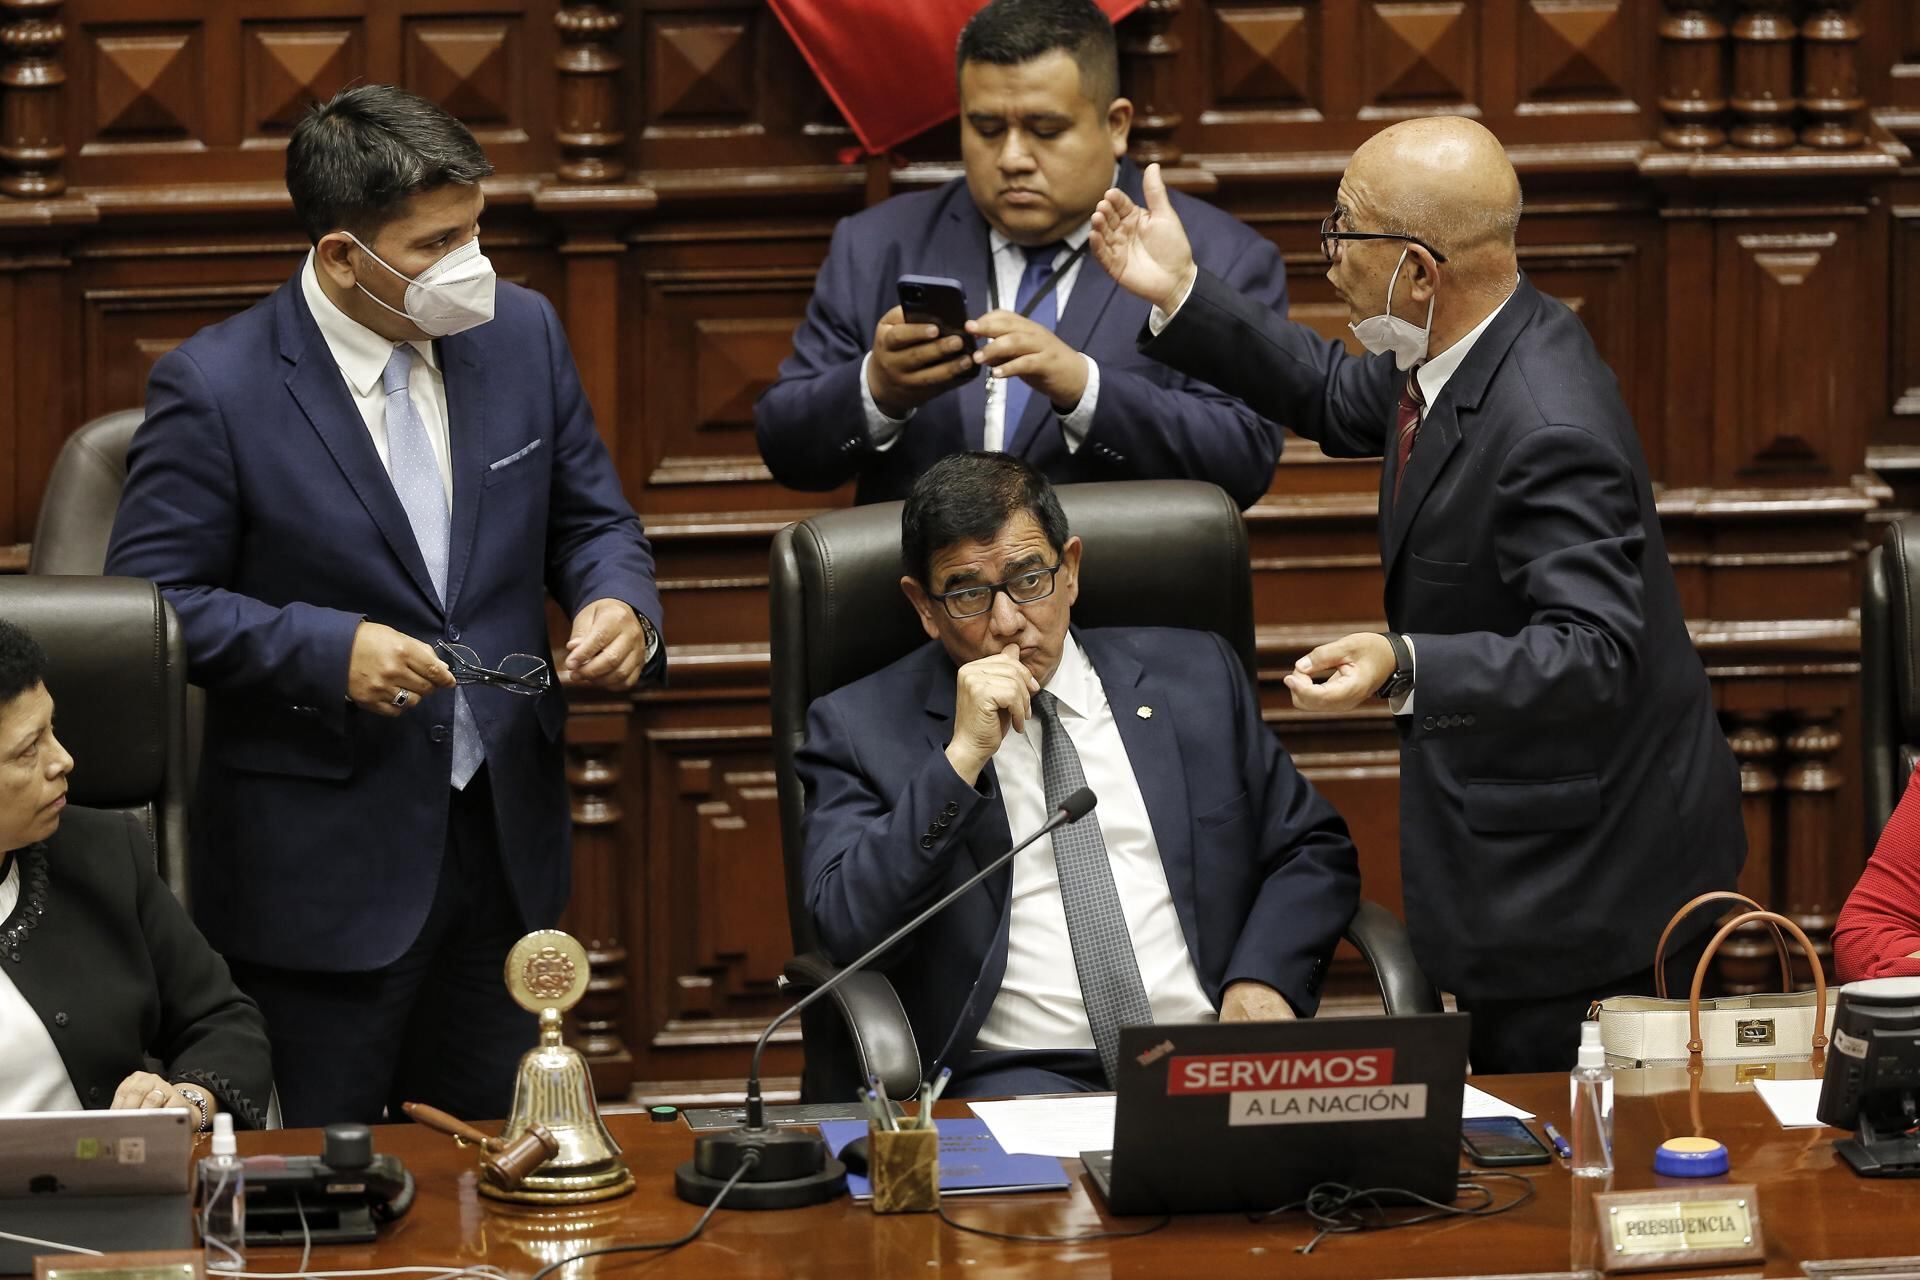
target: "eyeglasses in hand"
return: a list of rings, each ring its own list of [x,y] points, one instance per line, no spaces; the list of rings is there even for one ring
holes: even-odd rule
[[[494,686],[510,693],[526,696],[536,696],[546,693],[552,686],[552,676],[548,661],[529,654],[509,654],[493,667],[483,666],[476,652],[467,646],[442,640],[434,645],[435,652],[448,667],[457,684],[482,684]]]

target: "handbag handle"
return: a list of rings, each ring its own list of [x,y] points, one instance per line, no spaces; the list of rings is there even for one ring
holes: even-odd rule
[[[1698,1060],[1704,1052],[1700,1029],[1700,1000],[1706,974],[1715,954],[1726,937],[1743,924],[1764,920],[1790,931],[1801,944],[1809,960],[1816,990],[1815,1019],[1810,1052],[1820,1054],[1829,1041],[1825,1033],[1826,985],[1823,968],[1808,937],[1798,925],[1780,914],[1761,909],[1740,914],[1725,922],[1714,935],[1696,966],[1689,997],[1689,1062]]]
[[[1752,911],[1766,911],[1761,904],[1747,896],[1737,892],[1724,890],[1705,893],[1692,899],[1677,910],[1664,928],[1657,945],[1654,969],[1656,996],[1662,999],[1668,998],[1667,981],[1665,967],[1665,953],[1670,936],[1681,921],[1702,905],[1714,901],[1736,901],[1744,904]],[[1781,967],[1783,991],[1792,985],[1792,975],[1790,961],[1784,935],[1778,925],[1769,925]]]

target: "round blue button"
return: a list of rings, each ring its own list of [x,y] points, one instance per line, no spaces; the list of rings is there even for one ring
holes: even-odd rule
[[[1666,1140],[1656,1151],[1654,1161],[1655,1172],[1663,1175],[1681,1177],[1710,1177],[1726,1173],[1729,1168],[1729,1155],[1724,1145],[1713,1139],[1701,1137],[1682,1137]]]

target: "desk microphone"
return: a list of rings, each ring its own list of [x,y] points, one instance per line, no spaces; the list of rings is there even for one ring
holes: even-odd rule
[[[837,1198],[845,1189],[845,1166],[829,1158],[825,1141],[817,1131],[773,1128],[766,1124],[760,1077],[760,1058],[773,1032],[840,984],[1011,861],[1017,854],[1062,826],[1078,821],[1094,808],[1097,800],[1091,788],[1081,787],[1066,798],[1042,826],[912,918],[772,1020],[760,1036],[753,1050],[746,1094],[746,1123],[740,1128],[699,1136],[694,1159],[676,1169],[676,1192],[684,1201],[708,1205],[739,1176],[728,1202],[731,1207],[747,1209],[795,1208]],[[740,1170],[753,1157],[751,1168]]]

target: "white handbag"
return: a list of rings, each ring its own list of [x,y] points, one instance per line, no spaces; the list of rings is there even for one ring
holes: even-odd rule
[[[1823,970],[1803,929],[1785,917],[1762,909],[1741,894],[1705,894],[1680,909],[1663,933],[1656,956],[1656,996],[1611,996],[1594,1007],[1610,1066],[1633,1069],[1615,1079],[1622,1092],[1661,1092],[1692,1079],[1709,1092],[1735,1088],[1754,1078],[1809,1078],[1821,1072],[1835,993],[1828,993]],[[1715,954],[1728,935],[1745,923],[1767,921],[1781,962],[1783,987],[1791,985],[1791,970],[1782,928],[1795,935],[1812,962],[1815,989],[1701,999],[1701,989]],[[1666,940],[1679,920],[1703,902],[1736,899],[1753,908],[1723,923],[1702,952],[1687,999],[1666,998],[1664,974]]]

